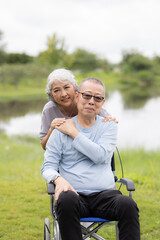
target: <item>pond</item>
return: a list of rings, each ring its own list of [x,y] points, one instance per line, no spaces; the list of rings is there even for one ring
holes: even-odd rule
[[[118,126],[118,148],[122,149],[131,148],[143,148],[147,150],[155,150],[160,149],[160,110],[159,112],[160,104],[160,97],[148,100],[144,107],[139,109],[126,109],[121,95],[117,90],[109,95],[104,106],[111,115],[116,117],[119,121]],[[12,103],[11,106],[0,106],[0,131],[4,132],[8,135],[22,135],[26,134],[36,136],[38,137],[40,128],[41,116],[41,112],[45,103],[43,100],[42,102],[38,101],[33,103]]]

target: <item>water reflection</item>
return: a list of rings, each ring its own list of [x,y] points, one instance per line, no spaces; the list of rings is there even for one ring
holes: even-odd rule
[[[7,121],[14,117],[24,116],[29,113],[33,112],[34,113],[40,113],[44,105],[47,101],[47,99],[45,100],[38,100],[23,102],[15,101],[8,103],[0,103],[0,122],[1,120],[6,122]]]
[[[41,114],[31,113],[29,114],[27,114],[24,116],[13,118],[10,121],[6,122],[0,122],[0,130],[1,132],[5,132],[8,135],[29,135],[38,136],[40,128],[40,124]]]
[[[122,97],[119,92],[115,91],[114,93],[109,96],[109,99],[105,106],[109,112],[117,117],[119,121],[118,144],[119,148],[144,148],[147,150],[155,150],[160,149],[160,130],[159,126],[160,120],[160,113],[159,109],[160,105],[160,97],[148,100],[144,107],[140,109],[126,109],[123,101]]]
[[[118,145],[119,148],[144,148],[148,150],[154,149],[152,150],[160,149],[160,127],[159,129],[160,115],[159,109],[160,103],[160,97],[148,100],[144,107],[140,109],[126,109],[121,95],[117,90],[109,95],[105,105],[106,110],[109,112],[119,120]],[[20,115],[20,117],[13,117],[7,122],[1,119],[0,128],[4,131],[9,135],[18,134],[22,135],[27,134],[38,136],[40,128],[41,113],[44,103],[39,103],[39,107],[35,104],[37,110],[33,110],[33,105],[31,110],[28,109],[28,112],[24,116]]]

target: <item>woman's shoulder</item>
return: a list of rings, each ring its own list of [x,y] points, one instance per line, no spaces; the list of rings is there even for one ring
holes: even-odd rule
[[[56,102],[55,104],[53,101],[50,101],[48,102],[44,105],[43,111],[45,111],[52,108],[53,110],[53,108],[57,108]]]
[[[105,108],[101,108],[101,109],[98,115],[103,117],[108,116],[110,115]]]
[[[101,128],[111,128],[114,127],[112,128],[117,127],[117,123],[114,121],[103,121],[104,119],[105,118],[99,115],[97,115],[96,118],[97,122],[99,125],[100,126],[101,124]]]

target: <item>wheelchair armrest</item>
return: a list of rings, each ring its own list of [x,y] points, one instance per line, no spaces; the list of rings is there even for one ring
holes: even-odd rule
[[[51,183],[47,183],[47,190],[48,194],[49,194],[51,195],[55,193],[55,188],[54,183],[50,182]]]
[[[126,185],[127,190],[130,191],[135,191],[135,186],[133,181],[129,179],[125,178],[121,178],[121,179],[117,181],[120,182],[125,185]]]

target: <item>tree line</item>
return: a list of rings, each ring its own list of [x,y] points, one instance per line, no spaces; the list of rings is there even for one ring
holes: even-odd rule
[[[85,72],[92,71],[96,69],[100,69],[109,71],[111,66],[107,60],[105,59],[100,58],[95,54],[84,49],[79,48],[74,51],[73,53],[69,54],[67,51],[67,47],[66,47],[64,39],[60,39],[55,33],[52,36],[47,38],[47,40],[46,49],[38,54],[36,57],[30,56],[25,53],[7,53],[5,50],[5,46],[1,44],[0,47],[0,65],[5,64],[18,64],[16,63],[23,64],[27,63],[48,64],[54,66],[55,68],[59,67],[63,67],[74,70],[79,70],[83,72]],[[0,32],[0,40],[2,40],[2,32]]]
[[[74,52],[70,54],[67,52],[67,48],[64,39],[60,39],[55,33],[50,37],[47,38],[46,49],[38,54],[37,56],[31,56],[25,53],[7,53],[5,50],[5,45],[1,43],[3,34],[0,30],[0,65],[5,64],[24,64],[29,63],[48,64],[54,66],[54,68],[59,67],[65,67],[69,69],[75,70],[79,70],[83,72],[88,72],[96,70],[113,71],[114,70],[120,71],[124,73],[138,72],[143,71],[151,71],[156,74],[160,74],[159,65],[160,67],[160,56],[156,56],[152,59],[147,58],[137,51],[123,51],[122,56],[122,60],[117,64],[111,64],[107,59],[98,57],[95,53],[86,50],[81,48],[77,48]]]
[[[3,33],[0,31],[0,83],[3,87],[7,84],[17,86],[23,82],[25,86],[34,84],[35,83],[40,86],[52,70],[61,67],[66,68],[79,73],[95,72],[115,73],[118,80],[118,85],[116,86],[122,93],[126,102],[132,104],[138,101],[142,101],[142,102],[151,97],[160,96],[160,56],[156,56],[151,59],[145,56],[136,50],[124,51],[122,53],[122,60],[117,64],[112,64],[106,59],[99,58],[95,53],[88,51],[84,49],[78,48],[72,53],[68,53],[64,39],[60,39],[55,33],[47,39],[46,49],[34,57],[26,54],[27,53],[7,53],[5,50],[5,46],[2,42]]]

